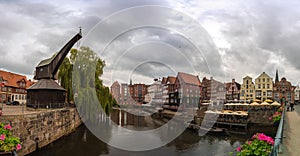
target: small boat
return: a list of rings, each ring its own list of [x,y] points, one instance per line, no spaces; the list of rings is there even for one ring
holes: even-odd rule
[[[188,127],[188,129],[190,129],[198,131],[199,136],[203,136],[201,135],[208,133],[206,134],[217,135],[224,135],[228,136],[229,135],[229,131],[228,133],[227,129],[223,128],[213,127],[210,128],[202,127],[198,125],[194,124],[190,124]]]
[[[225,135],[229,135],[229,131],[228,133],[227,129],[223,128],[213,127],[209,129],[208,134],[214,134]]]

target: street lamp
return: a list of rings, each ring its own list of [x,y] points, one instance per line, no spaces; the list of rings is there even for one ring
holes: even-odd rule
[[[2,113],[4,109],[4,103],[3,103],[3,100],[2,97],[1,98],[2,99]],[[5,85],[4,82],[1,83],[1,88],[3,88]],[[2,96],[2,95],[1,95]]]

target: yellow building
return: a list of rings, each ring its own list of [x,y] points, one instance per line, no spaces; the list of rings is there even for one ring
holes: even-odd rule
[[[263,101],[267,99],[272,99],[273,89],[273,81],[271,77],[264,72],[263,72],[260,76],[255,79],[255,97],[258,101],[259,100]]]
[[[243,78],[243,82],[241,86],[240,99],[240,100],[245,101],[253,101],[255,98],[255,86],[253,82],[252,83],[252,78],[248,76],[247,76]]]

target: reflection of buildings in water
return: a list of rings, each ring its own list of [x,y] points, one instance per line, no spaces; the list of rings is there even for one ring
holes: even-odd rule
[[[116,124],[120,126],[125,126],[130,125],[138,127],[146,127],[147,125],[145,121],[145,117],[143,116],[138,116],[127,112],[123,110],[118,109],[114,109],[110,116],[111,120]]]

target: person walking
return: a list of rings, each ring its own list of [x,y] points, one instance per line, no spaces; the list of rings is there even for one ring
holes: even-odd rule
[[[290,103],[288,102],[286,102],[287,110],[288,112],[290,108]]]
[[[294,103],[290,103],[291,111],[295,110],[294,109]]]

